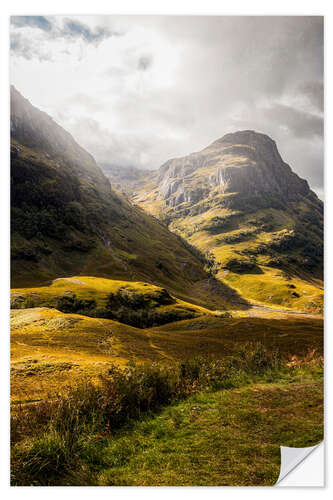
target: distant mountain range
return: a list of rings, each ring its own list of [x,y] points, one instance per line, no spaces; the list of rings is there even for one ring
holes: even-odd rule
[[[273,140],[266,135],[248,130],[225,135],[201,151],[181,158],[171,159],[154,172],[136,172],[132,169],[127,179],[127,169],[117,179],[117,188],[130,195],[131,201],[164,222],[169,229],[185,238],[200,250],[211,254],[215,259],[215,269],[220,280],[230,285],[246,299],[299,310],[316,312],[322,309],[323,247],[323,204],[309,187],[307,181],[302,179],[283,161]],[[115,174],[109,170],[109,175],[115,179]]]

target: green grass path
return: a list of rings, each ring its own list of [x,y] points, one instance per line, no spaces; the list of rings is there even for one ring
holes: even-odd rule
[[[167,485],[171,486],[192,485],[273,485],[278,478],[280,467],[280,445],[296,447],[310,446],[322,441],[322,382],[311,379],[298,382],[253,384],[236,389],[198,394],[184,401],[166,408],[158,415],[133,424],[117,433],[112,438],[96,440],[96,436],[86,443],[85,451],[81,454],[86,474],[75,476],[69,482],[79,484],[86,480],[88,484],[111,485]]]

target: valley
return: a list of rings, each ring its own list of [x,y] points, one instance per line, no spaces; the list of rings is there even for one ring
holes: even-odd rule
[[[162,485],[197,484],[188,464],[203,471],[200,485],[273,484],[279,472],[279,444],[309,446],[322,438],[323,317],[323,204],[305,181],[296,175],[281,157],[272,138],[249,130],[225,135],[200,152],[170,160],[153,172],[115,166],[111,163],[98,166],[93,157],[47,114],[39,111],[12,86],[11,91],[11,379],[13,484]],[[258,425],[266,439],[256,448],[262,459],[262,471],[249,465],[254,455],[243,443],[250,438],[251,425]],[[293,415],[290,430],[279,423],[285,402]],[[184,448],[177,463],[173,451],[175,441]],[[223,447],[224,426],[230,438],[228,451]],[[212,449],[212,441],[218,442],[220,459]],[[168,464],[167,471],[160,471],[164,455]],[[306,406],[309,397],[316,400],[315,408]],[[148,460],[145,445],[153,458]],[[148,431],[148,445],[143,444]],[[210,470],[205,466],[209,456]]]
[[[217,278],[235,290],[245,299],[274,307],[321,314],[323,307],[323,204],[309,187],[306,181],[298,177],[282,159],[274,141],[267,136],[253,131],[241,131],[233,134],[228,134],[198,153],[192,153],[186,157],[169,160],[157,170],[133,186],[132,201],[162,221],[173,232],[181,236],[206,255]]]
[[[248,310],[215,311],[188,303],[172,297],[163,289],[144,283],[119,282],[105,279],[79,276],[71,278],[56,279],[51,286],[27,289],[13,289],[11,295],[11,319],[12,403],[27,403],[66,392],[66,387],[87,376],[97,377],[108,369],[112,363],[125,367],[129,362],[142,363],[171,363],[202,356],[212,356],[218,359],[232,356],[240,347],[248,342],[262,342],[268,349],[278,349],[285,356],[305,356],[313,350],[320,355],[324,349],[322,336],[323,322],[321,316],[254,306]],[[113,299],[117,295],[126,299],[117,304]]]

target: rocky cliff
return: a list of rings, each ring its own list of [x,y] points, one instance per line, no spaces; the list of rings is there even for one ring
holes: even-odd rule
[[[308,194],[310,190],[307,182],[296,175],[282,159],[274,141],[266,135],[257,133],[253,131],[242,131],[231,134],[227,134],[201,151],[184,157],[170,160],[160,168],[157,180],[161,196],[168,206],[176,206],[184,202],[196,202],[213,193],[241,193],[255,195],[262,193],[274,193],[288,201],[298,200],[299,195],[303,196]]]

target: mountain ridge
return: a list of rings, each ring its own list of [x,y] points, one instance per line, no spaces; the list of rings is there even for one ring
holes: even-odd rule
[[[11,89],[11,114],[10,125],[11,137],[14,138],[24,146],[30,147],[41,154],[44,154],[46,159],[52,159],[57,162],[58,166],[65,161],[68,168],[81,175],[84,179],[98,185],[100,189],[104,189],[105,193],[110,193],[110,187],[103,173],[96,163],[92,155],[79,145],[70,133],[65,130],[51,117],[46,113],[33,106],[12,84]]]
[[[323,219],[323,204],[311,190],[306,180],[300,178],[282,159],[275,142],[266,135],[249,130],[226,134],[198,152],[179,158],[170,159],[155,172],[143,172],[130,168],[125,171],[112,167],[111,174],[120,181],[116,192],[92,156],[77,144],[75,140],[50,117],[30,104],[16,89],[11,87],[12,277],[14,287],[40,285],[62,276],[85,275],[149,282],[166,287],[179,296],[208,304],[215,308],[228,307],[228,299],[237,307],[249,307],[249,302],[313,313],[322,311]]]

